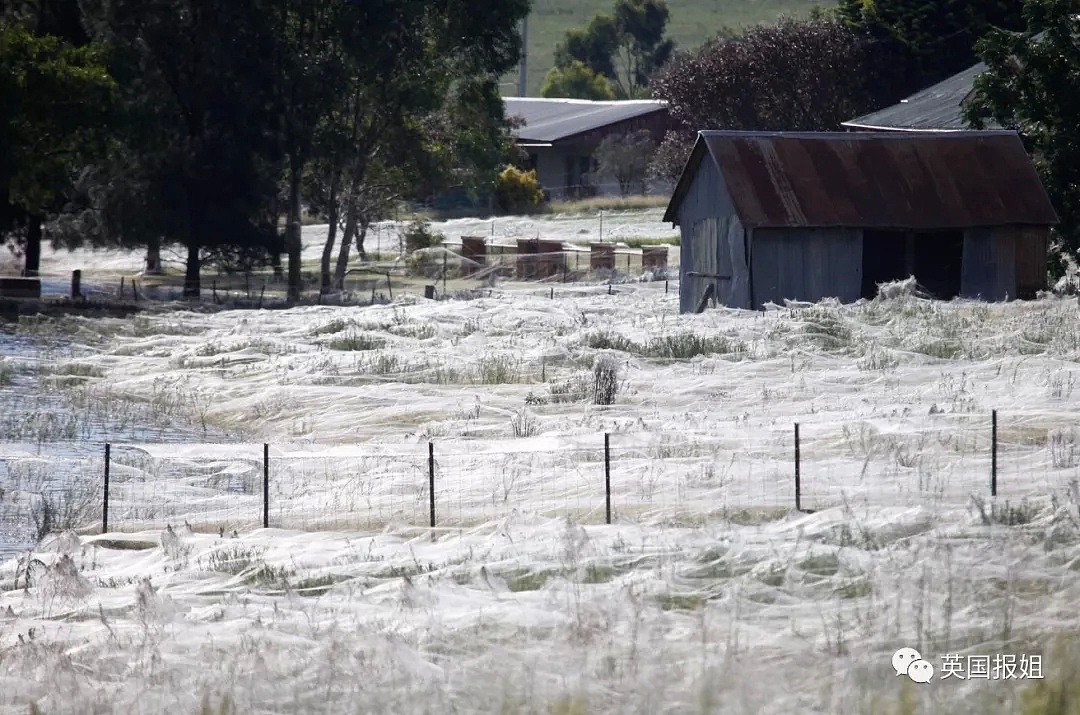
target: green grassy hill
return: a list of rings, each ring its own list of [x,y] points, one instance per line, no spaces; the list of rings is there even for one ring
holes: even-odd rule
[[[694,49],[724,26],[739,28],[761,22],[771,22],[781,15],[805,16],[816,6],[824,7],[834,5],[831,0],[669,0],[671,15],[668,26],[668,35],[675,40],[680,49]],[[554,48],[568,30],[585,26],[594,15],[601,12],[610,12],[614,0],[533,0],[533,8],[528,23],[528,96],[538,96],[545,75],[552,65]],[[516,95],[516,74],[505,78],[502,89],[505,95]]]

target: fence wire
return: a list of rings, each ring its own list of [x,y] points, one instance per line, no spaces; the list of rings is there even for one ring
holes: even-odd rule
[[[613,511],[616,518],[636,520],[653,520],[698,522],[710,516],[739,509],[787,507],[794,504],[791,435],[778,431],[764,431],[738,435],[670,433],[611,435],[611,476]]]
[[[568,518],[579,523],[623,522],[694,524],[736,510],[801,508],[812,511],[843,505],[967,505],[975,498],[1018,500],[1066,491],[1075,493],[1080,482],[1080,429],[1069,414],[998,415],[995,461],[992,418],[984,414],[936,414],[850,423],[801,423],[797,450],[793,425],[705,432],[643,432],[610,434],[606,450],[604,434],[554,441],[542,439],[434,443],[431,462],[427,445],[366,445],[321,454],[270,445],[264,462],[264,445],[112,445],[109,463],[108,529],[134,531],[186,525],[197,531],[229,532],[263,526],[303,530],[377,530],[392,525],[429,526],[434,482],[434,519],[437,527],[465,528],[515,515]],[[47,530],[100,528],[104,515],[104,457],[7,454],[0,450],[0,547],[31,543]]]
[[[270,460],[269,503],[269,524],[273,527],[308,530],[328,529],[357,530],[381,529],[391,524],[423,525],[427,523],[427,457],[419,453],[389,454],[379,453],[363,456],[328,456],[288,454],[278,457],[272,449]]]
[[[186,523],[197,531],[243,530],[261,526],[263,461],[261,445],[227,445],[210,453],[176,456],[139,445],[112,445],[109,469],[108,524],[111,531],[136,531]]]
[[[104,463],[103,456],[73,456],[12,454],[4,449],[0,454],[0,548],[31,544],[50,531],[72,529],[87,529],[100,524],[103,500],[102,478]]]

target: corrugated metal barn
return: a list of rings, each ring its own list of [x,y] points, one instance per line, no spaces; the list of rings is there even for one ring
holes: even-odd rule
[[[778,133],[702,131],[663,218],[681,228],[681,311],[700,311],[708,302],[740,308],[759,308],[766,303],[836,297],[846,302],[876,295],[877,284],[913,275],[935,298],[976,297],[991,300],[1032,296],[1046,285],[1047,232],[1058,218],[1017,134],[1007,131],[928,133],[863,132],[855,133]]]

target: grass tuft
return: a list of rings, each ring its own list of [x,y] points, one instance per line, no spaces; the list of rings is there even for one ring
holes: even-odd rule
[[[638,343],[622,335],[605,331],[591,333],[586,336],[586,345],[591,348],[616,350],[648,358],[672,360],[690,359],[698,356],[734,354],[742,353],[747,350],[746,344],[741,341],[722,336],[704,336],[694,333],[686,332],[654,338],[644,343]]]
[[[378,350],[385,346],[385,340],[381,338],[360,333],[349,333],[349,334],[335,338],[327,342],[326,345],[330,350],[345,351],[361,351]]]

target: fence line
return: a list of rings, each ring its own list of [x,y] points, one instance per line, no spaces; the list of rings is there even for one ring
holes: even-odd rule
[[[1000,420],[996,409],[989,416],[966,413],[930,416],[922,419],[813,424],[806,421],[770,429],[693,432],[628,432],[571,438],[526,438],[507,442],[429,443],[418,445],[366,445],[317,453],[251,445],[165,445],[108,443],[96,456],[66,457],[0,453],[0,541],[14,542],[50,529],[69,528],[134,531],[187,523],[194,529],[227,531],[266,527],[302,529],[378,529],[393,524],[464,528],[512,516],[564,517],[583,523],[611,523],[616,520],[692,523],[735,509],[789,509],[811,511],[844,504],[891,505],[968,502],[972,497],[1018,499],[1073,487],[1080,479],[1080,431],[1057,415],[1021,414]]]

